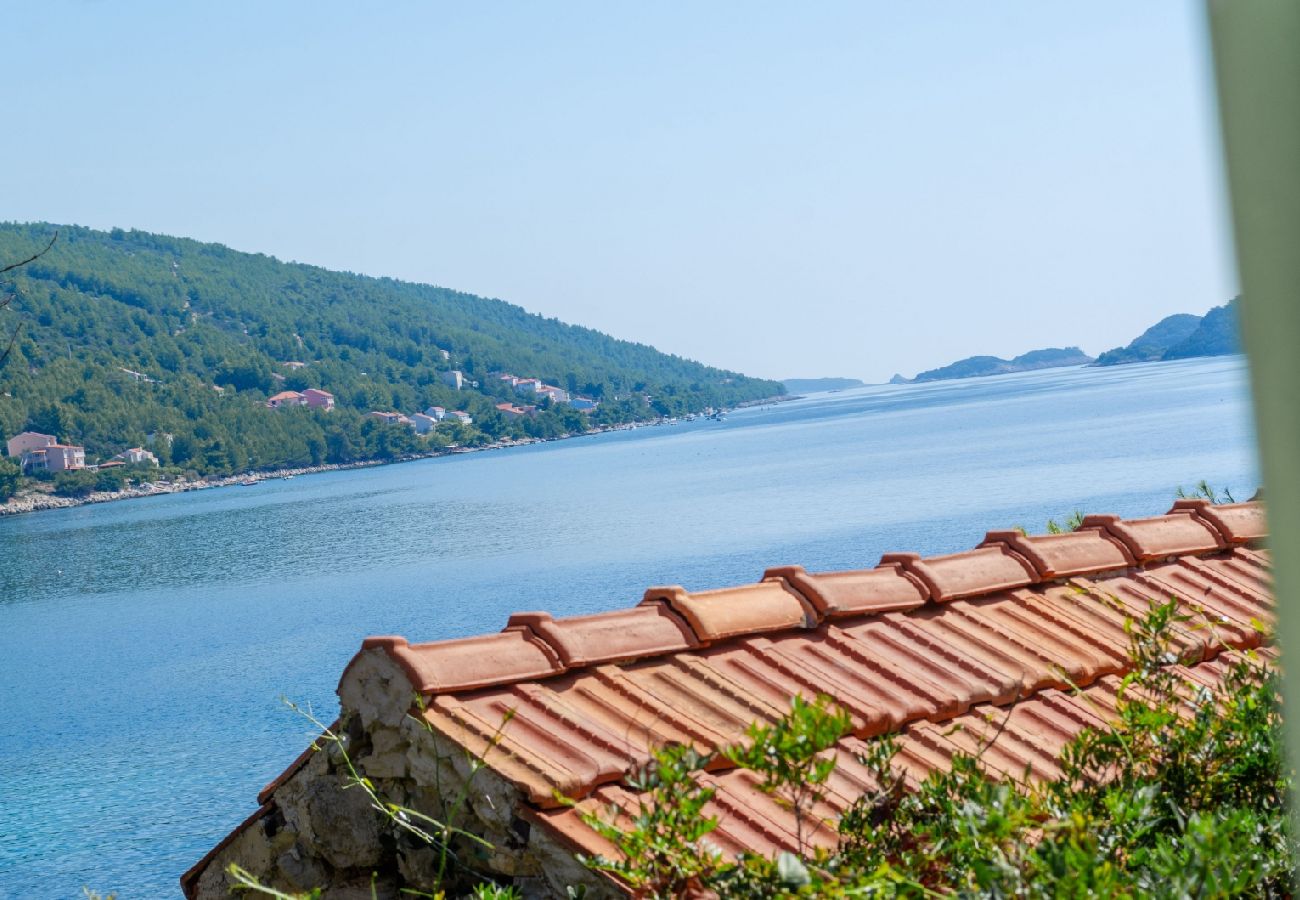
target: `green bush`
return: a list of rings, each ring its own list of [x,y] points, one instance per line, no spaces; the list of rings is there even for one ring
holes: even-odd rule
[[[8,459],[0,458],[0,502],[7,500],[15,494],[20,483],[21,471],[17,465]]]
[[[652,859],[672,859],[677,873],[698,873],[702,885],[724,896],[763,897],[813,896],[1126,897],[1290,897],[1295,849],[1286,806],[1290,773],[1284,765],[1277,674],[1252,653],[1233,666],[1216,689],[1193,689],[1176,674],[1173,634],[1183,620],[1172,600],[1129,626],[1134,670],[1122,680],[1115,721],[1080,735],[1061,753],[1062,779],[1048,783],[989,775],[977,754],[956,756],[948,770],[934,772],[916,789],[906,790],[892,763],[898,744],[892,735],[873,740],[862,761],[872,772],[879,789],[859,799],[837,823],[839,842],[833,851],[806,849],[803,822],[835,764],[825,752],[847,728],[847,717],[824,698],[808,703],[797,697],[788,716],[773,726],[750,728],[748,744],[722,752],[762,776],[761,786],[796,814],[799,850],[770,859],[752,853],[727,861],[709,853],[701,832],[663,830],[664,804],[701,796],[681,770],[682,750],[659,751],[643,780],[653,786],[656,772],[670,771],[674,794],[650,790],[630,825],[617,825],[615,817],[587,817],[627,858],[589,862],[622,877],[642,897],[677,897],[683,881],[642,877]]]
[[[79,498],[84,497],[97,490],[96,486],[98,473],[90,470],[56,471],[53,476],[54,492],[58,496]]]

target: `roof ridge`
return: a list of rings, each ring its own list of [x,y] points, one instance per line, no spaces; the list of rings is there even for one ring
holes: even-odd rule
[[[692,592],[680,586],[651,586],[637,606],[557,619],[544,611],[512,614],[502,632],[416,644],[396,635],[365,638],[360,652],[381,648],[401,667],[419,693],[431,696],[541,679],[600,664],[628,662],[714,646],[746,636],[815,628],[832,619],[869,617],[1039,585],[1071,577],[1124,571],[1162,560],[1215,553],[1235,547],[1258,545],[1267,536],[1263,505],[1258,501],[1216,505],[1202,499],[1180,499],[1163,515],[1129,520],[1112,515],[1087,515],[1078,531],[1035,536],[1012,530],[993,530],[972,550],[927,557],[914,553],[886,553],[875,568],[810,574],[798,564],[768,568],[756,583]]]

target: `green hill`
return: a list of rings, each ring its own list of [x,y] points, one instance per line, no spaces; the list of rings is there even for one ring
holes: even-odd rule
[[[1199,326],[1202,317],[1190,314],[1176,314],[1167,317],[1149,328],[1125,347],[1113,349],[1100,354],[1095,365],[1104,366],[1161,359],[1165,351],[1189,337]]]
[[[1224,355],[1241,352],[1237,320],[1237,298],[1226,305],[1213,308],[1203,317],[1195,330],[1165,351],[1163,358],[1167,360],[1204,356]]]
[[[1241,352],[1237,324],[1237,299],[1223,306],[1213,308],[1203,316],[1180,314],[1169,316],[1154,325],[1125,347],[1113,349],[1100,354],[1095,365],[1106,366],[1148,361],[1181,359],[1191,357],[1224,355]]]
[[[85,446],[90,460],[145,443],[150,433],[171,433],[173,441],[153,444],[165,461],[202,474],[391,457],[450,442],[473,444],[503,437],[546,437],[581,430],[589,423],[615,423],[724,406],[784,393],[780,383],[749,378],[538,315],[508,303],[423,284],[330,271],[180,238],[130,231],[59,227],[60,238],[48,255],[9,275],[13,303],[0,314],[0,336],[23,327],[14,352],[0,373],[0,438],[30,427]],[[544,400],[535,417],[507,419],[495,404],[525,401],[493,372],[537,379],[600,403],[592,414]],[[414,413],[433,405],[470,412],[474,426],[444,425],[428,439],[365,414],[372,410]],[[47,242],[56,226],[0,224],[0,261],[23,259]],[[332,411],[266,408],[268,395],[310,387],[330,391],[339,405]],[[451,369],[464,373],[466,388],[457,391],[442,380]]]

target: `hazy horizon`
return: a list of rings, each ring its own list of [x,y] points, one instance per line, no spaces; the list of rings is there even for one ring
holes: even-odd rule
[[[1139,6],[1106,2],[1083,17],[1065,8],[825,5],[812,9],[752,6],[539,9],[520,4],[481,9],[430,8],[403,2],[374,13],[335,3],[181,9],[158,3],[57,2],[12,13],[12,63],[26,84],[10,101],[11,138],[0,150],[5,198],[0,217],[163,232],[331,268],[429,283],[510,301],[533,311],[727,368],[773,378],[849,376],[879,382],[975,355],[1014,356],[1039,347],[1077,345],[1096,356],[1174,312],[1202,313],[1237,293],[1226,223],[1201,6],[1168,0]]]

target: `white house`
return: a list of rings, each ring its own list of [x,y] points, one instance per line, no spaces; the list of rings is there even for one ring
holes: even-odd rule
[[[447,417],[455,419],[463,424],[468,425],[473,423],[473,419],[467,412],[456,410],[447,413]]]
[[[464,377],[462,372],[458,370],[451,370],[440,374],[440,379],[446,384],[456,390],[460,390],[464,382]]]
[[[571,407],[579,411],[588,412],[596,409],[598,405],[598,401],[580,397],[571,397],[568,402]]]
[[[416,413],[409,417],[412,425],[417,434],[425,435],[436,428],[439,420],[429,415],[422,413]]]
[[[570,396],[568,392],[555,386],[543,385],[536,393],[541,397],[549,397],[553,403],[560,403],[567,402]]]
[[[158,466],[159,462],[156,456],[151,452],[142,448],[130,448],[112,457],[113,460],[120,460],[127,464],[149,464],[154,466]]]
[[[516,392],[525,394],[538,392],[544,385],[540,379],[530,378],[532,379],[519,379],[514,385]]]
[[[440,406],[430,406],[429,408],[425,409],[423,414],[439,421],[443,420],[447,415],[446,409]]]

